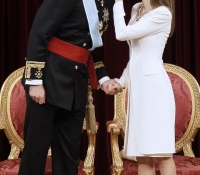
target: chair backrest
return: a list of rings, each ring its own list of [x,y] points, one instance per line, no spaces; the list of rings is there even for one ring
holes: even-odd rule
[[[9,75],[9,76],[5,81],[1,89],[0,98],[0,129],[4,129],[4,131],[11,145],[11,149],[10,154],[8,158],[11,159],[18,158],[20,151],[22,151],[24,145],[23,136],[23,129],[26,104],[25,92],[23,87],[21,83],[21,80],[24,68],[23,67],[18,69]]]
[[[197,132],[200,127],[200,89],[198,84],[196,80],[189,72],[182,68],[178,66],[170,64],[164,63],[164,67],[167,72],[171,82],[174,93],[176,106],[176,117],[175,126],[176,152],[179,152],[183,150],[185,156],[194,157],[194,154],[192,150],[192,142]],[[122,136],[124,136],[125,125],[126,119],[126,108],[127,100],[126,95],[128,90],[129,89],[125,88],[122,93],[116,95],[114,100],[115,112],[114,110],[115,115],[113,120],[118,124],[121,129]]]
[[[21,79],[23,74],[24,68],[25,67],[21,67],[9,75],[6,80],[5,80],[1,89],[0,96],[0,129],[3,129],[11,145],[11,150],[8,159],[13,159],[18,158],[20,153],[23,149],[24,146],[23,135],[24,122],[26,109],[26,102],[25,91],[21,83]],[[90,110],[94,108],[93,102],[92,93],[90,86],[88,84],[88,102],[86,107]],[[87,123],[84,119],[83,130],[87,130],[89,126],[88,127]],[[91,116],[88,118],[94,120],[92,121],[94,124],[95,120],[95,116]],[[49,149],[48,155],[51,155],[51,150]],[[95,142],[91,144],[94,146]]]

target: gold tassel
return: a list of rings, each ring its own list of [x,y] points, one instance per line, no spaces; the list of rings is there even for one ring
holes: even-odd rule
[[[88,100],[86,108],[86,117],[85,115],[86,122],[86,126],[87,130],[90,130],[92,132],[96,131],[96,121],[95,112],[95,108],[93,104],[93,99],[92,94],[91,87],[92,86],[88,85]]]

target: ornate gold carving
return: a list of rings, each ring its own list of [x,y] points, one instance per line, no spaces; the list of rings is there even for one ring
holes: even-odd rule
[[[88,137],[88,148],[86,158],[85,158],[83,170],[85,171],[87,175],[94,175],[94,163],[95,153],[96,137],[96,132],[92,132],[89,130],[87,131]]]
[[[110,132],[111,145],[111,149],[113,165],[113,170],[112,175],[120,175],[122,170],[123,170],[123,162],[120,154],[118,142],[118,136],[120,133],[120,128],[117,123],[112,123],[108,126],[107,131]]]
[[[38,74],[36,71],[36,74],[35,74],[37,78],[40,78],[42,74],[41,71],[41,69],[45,67],[45,62],[41,62],[31,61],[26,61],[26,67],[25,78],[29,79],[31,76],[31,69],[33,68],[37,68],[38,70]]]
[[[120,154],[118,142],[118,136],[120,133],[120,128],[116,125],[118,124],[110,124],[109,127],[108,131],[110,130],[111,147],[112,158],[113,164],[113,170],[112,174],[115,175],[120,175],[122,170],[123,170],[123,162]]]
[[[23,145],[24,145],[23,141],[17,133],[12,123],[12,120],[10,114],[10,99],[12,91],[16,83],[21,79],[24,69],[24,67],[23,67],[19,69],[18,69],[11,74],[9,76],[4,83],[2,87],[1,92],[0,101],[1,99],[0,106],[1,109],[0,112],[1,121],[3,121],[4,125],[1,129],[3,128],[6,135],[11,145],[11,151],[9,157],[10,159],[15,158],[17,158],[19,154],[18,151],[23,149]]]
[[[11,149],[8,159],[15,159],[19,157],[20,149],[16,144],[12,143],[11,144]]]
[[[115,115],[113,120],[118,124],[119,128],[123,130],[123,132],[125,132],[126,118],[126,111],[125,107],[126,108],[125,104],[126,98],[127,88],[126,88],[122,90],[124,91],[123,92],[116,95],[115,96],[114,102],[115,110],[114,108],[115,112],[114,111]]]
[[[189,142],[185,145],[183,147],[183,151],[185,156],[191,157],[195,157],[195,156],[192,149],[192,141]]]
[[[95,69],[99,69],[98,68],[104,67],[104,65],[102,61],[101,61],[94,63]]]
[[[192,142],[194,138],[198,130],[198,129],[200,122],[200,99],[199,97],[200,93],[200,89],[198,84],[196,80],[189,72],[182,68],[178,66],[170,64],[166,64],[165,62],[164,67],[167,72],[171,72],[177,75],[183,79],[188,86],[189,89],[191,93],[192,103],[192,112],[190,121],[187,129],[183,136],[178,140],[176,142],[176,152],[180,152],[183,148],[188,156],[192,156],[194,154],[192,153],[191,152],[192,149],[191,144],[191,140]]]
[[[94,115],[89,117],[94,117],[95,124],[95,128],[90,128],[93,130],[88,130],[88,120],[86,117],[84,120],[83,126],[83,130],[87,130],[88,140],[88,148],[85,160],[84,162],[83,171],[85,171],[87,175],[94,175],[94,164],[95,152],[96,138],[96,134],[98,129],[98,125],[97,127],[96,122],[95,113],[92,114]],[[93,99],[92,94],[91,87],[88,83],[88,102],[86,108],[90,106],[94,111]]]

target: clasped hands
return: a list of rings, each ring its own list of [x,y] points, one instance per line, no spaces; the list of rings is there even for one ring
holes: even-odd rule
[[[39,85],[35,86],[30,86],[29,90],[29,94],[30,96],[36,103],[43,104],[45,103],[45,90],[43,85]],[[111,95],[115,95],[120,92],[122,92],[123,89],[121,85],[113,79],[109,80],[108,80],[104,82],[101,86],[101,87],[104,91],[106,94]]]
[[[123,87],[115,80],[113,79],[111,79],[106,81],[101,85],[101,89],[104,90],[105,93],[109,95],[114,95],[118,94],[118,93],[123,91]]]

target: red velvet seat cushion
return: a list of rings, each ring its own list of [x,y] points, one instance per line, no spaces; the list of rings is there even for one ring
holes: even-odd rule
[[[18,159],[6,160],[0,162],[0,175],[17,175],[18,173],[20,161],[21,160],[19,157]],[[48,156],[47,159],[45,171],[45,175],[51,175],[51,158],[52,157]]]
[[[200,158],[194,157],[189,157],[176,155],[175,154],[174,159],[176,165],[177,175],[200,175]],[[128,160],[123,160],[124,165],[124,169],[121,174],[122,175],[137,175],[138,169],[137,162],[132,161]],[[155,160],[156,174],[156,175],[160,175],[159,168],[157,163]],[[113,167],[114,166],[111,166],[111,172]]]
[[[175,154],[174,159],[176,165],[177,171],[177,175],[200,175],[200,158],[194,157],[189,157],[176,155]]]
[[[0,175],[17,175],[18,173],[20,161],[20,157],[19,159],[5,160],[0,162]],[[47,159],[45,171],[45,175],[49,175],[53,174],[50,172],[52,171],[51,164],[51,156],[48,156]],[[86,173],[82,170],[84,161],[81,161],[79,166],[78,175],[86,175]]]

